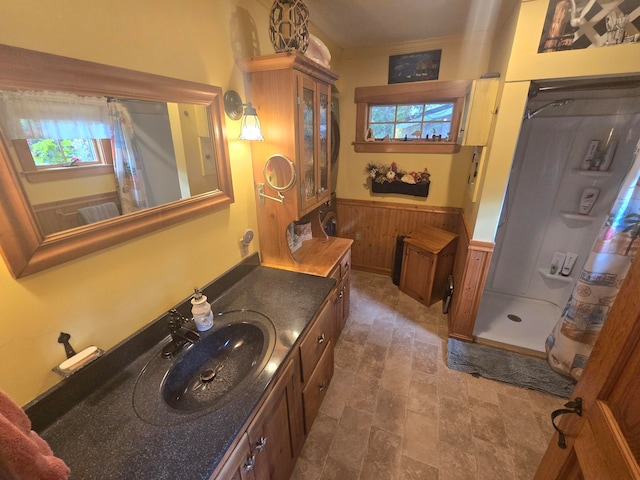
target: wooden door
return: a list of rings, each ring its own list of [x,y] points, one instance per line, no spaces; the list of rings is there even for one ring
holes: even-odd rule
[[[583,407],[582,416],[569,414],[560,416],[559,427],[565,434],[567,447],[563,449],[558,446],[558,433],[552,440],[538,468],[535,480],[567,479],[610,480],[640,479],[640,400],[640,261],[635,261],[619,293],[574,393],[573,398],[582,398]]]
[[[249,441],[246,433],[245,433],[220,472],[216,478],[218,480],[255,480],[254,471],[254,458],[250,451]]]
[[[295,444],[298,437],[297,430],[303,431],[296,416],[299,409],[294,405],[297,400],[294,390],[298,378],[295,372],[296,364],[292,358],[287,364],[273,389],[248,429],[249,440],[254,460],[254,472],[256,480],[288,480],[295,465],[297,448]]]
[[[430,295],[433,277],[433,254],[421,250],[411,245],[405,244],[400,283],[400,290],[421,302],[428,305],[430,300]]]

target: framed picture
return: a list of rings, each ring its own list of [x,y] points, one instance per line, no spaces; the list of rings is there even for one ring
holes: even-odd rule
[[[394,55],[389,57],[389,68],[388,83],[390,84],[432,80],[438,79],[442,50],[432,50],[408,54]]]
[[[550,0],[543,30],[539,44],[538,53],[542,53],[617,45],[624,43],[634,43],[640,41],[640,0],[611,1],[607,0],[576,0],[572,3],[568,0]]]

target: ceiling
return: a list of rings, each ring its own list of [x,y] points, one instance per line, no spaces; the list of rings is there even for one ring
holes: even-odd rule
[[[501,12],[509,11],[520,0],[333,0],[304,0],[309,9],[309,20],[334,42],[344,49],[390,44],[436,37],[450,36],[483,31],[492,31]]]

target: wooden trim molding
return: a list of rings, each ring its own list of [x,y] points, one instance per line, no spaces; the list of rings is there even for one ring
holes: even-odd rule
[[[478,310],[495,245],[491,242],[471,241],[468,227],[462,214],[459,232],[458,248],[454,265],[454,289],[449,316],[449,337],[468,342],[473,341],[473,331]]]

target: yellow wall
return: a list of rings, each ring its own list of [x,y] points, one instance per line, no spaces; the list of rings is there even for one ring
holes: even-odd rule
[[[511,5],[509,10],[507,4],[501,14],[492,41],[491,52],[488,69],[489,72],[496,72],[500,74],[500,82],[498,92],[498,98],[501,98],[505,83],[505,78],[517,22],[519,9],[519,3]],[[473,191],[470,189],[464,197],[463,210],[469,227],[473,233],[476,222],[479,208],[482,199],[483,187],[485,183],[486,175],[485,175],[487,159],[491,156],[492,146],[490,143],[482,154],[485,159],[479,166],[477,180],[476,178],[478,193],[474,202],[472,199]],[[495,117],[489,133],[491,139],[496,126]]]
[[[511,53],[509,57],[506,80],[494,131],[491,149],[484,174],[485,179],[480,202],[477,209],[477,218],[473,235],[474,240],[493,241],[512,160],[515,151],[529,86],[532,80],[588,77],[627,74],[640,72],[640,44],[626,44],[606,47],[537,54],[537,50],[550,0],[530,0],[521,4]]]
[[[13,279],[4,265],[0,262],[0,330],[0,388],[20,404],[24,404],[60,380],[50,369],[64,359],[64,350],[56,341],[61,330],[72,334],[71,344],[78,351],[92,344],[108,349],[158,316],[191,293],[194,286],[200,286],[223,273],[241,260],[239,240],[246,227],[257,229],[249,144],[237,141],[240,125],[227,119],[227,124],[235,203],[224,209],[18,280]],[[234,64],[234,56],[274,53],[268,37],[268,7],[255,0],[233,0],[222,2],[206,0],[138,0],[107,0],[52,2],[24,0],[19,2],[4,2],[0,19],[0,43],[38,50],[128,68],[236,89],[244,97],[243,76]]]
[[[354,102],[354,92],[356,87],[388,84],[388,62],[391,55],[437,49],[442,49],[442,59],[438,80],[476,79],[487,70],[491,39],[487,33],[481,33],[471,36],[434,38],[421,41],[371,48],[343,50],[340,61],[340,79],[338,83],[340,106],[340,124],[341,138],[338,180],[336,191],[338,198],[391,201],[399,203],[413,203],[437,206],[462,207],[472,149],[465,146],[458,154],[407,154],[355,153],[352,144],[355,138],[355,128],[356,106]],[[422,171],[426,166],[431,174],[430,194],[427,199],[397,195],[372,197],[369,191],[363,187],[366,177],[364,169],[369,162],[388,164],[394,161],[406,171]]]

